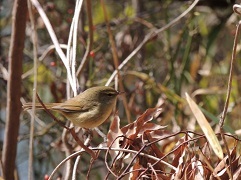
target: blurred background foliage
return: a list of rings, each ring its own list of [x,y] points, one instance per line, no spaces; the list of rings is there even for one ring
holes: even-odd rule
[[[168,29],[151,40],[137,53],[121,71],[122,78],[132,118],[133,121],[149,107],[163,107],[160,124],[168,126],[167,130],[174,132],[178,130],[188,130],[190,123],[190,113],[183,98],[185,92],[192,94],[214,128],[223,109],[226,95],[229,69],[234,35],[239,17],[233,13],[232,8],[234,1],[228,0],[202,0],[195,9],[173,27]],[[123,1],[106,0],[105,4],[118,52],[120,63],[138,46],[149,31],[163,27],[189,7],[191,1],[179,0],[168,0],[164,1],[156,0],[145,1],[141,0]],[[92,86],[104,85],[115,69],[106,26],[102,9],[99,1],[92,1],[92,10],[94,41],[84,73],[79,77],[80,91]],[[61,141],[62,128],[57,125],[42,111],[38,111],[36,115],[35,155],[35,177],[40,178],[52,171],[65,155],[62,151],[62,145]],[[66,71],[60,59],[53,50],[38,62],[38,86],[37,91],[44,102],[59,102],[66,99]],[[8,54],[11,31],[11,15],[12,1],[1,1],[1,51],[0,62],[1,70],[0,89],[1,102],[0,106],[1,130],[1,142],[3,138],[3,131],[5,122],[6,100],[6,80],[5,76],[8,63]],[[46,0],[40,1],[54,29],[60,43],[67,44],[70,26],[74,11],[75,1],[56,0],[52,1]],[[240,45],[238,45],[237,56],[234,73],[229,111],[226,122],[226,130],[233,132],[241,128],[241,98],[241,86]],[[33,85],[33,61],[30,22],[26,30],[25,52],[22,84],[23,100],[31,101]],[[27,164],[27,150],[30,114],[23,112],[21,119],[20,136],[17,165],[23,178]],[[78,50],[77,66],[81,62],[86,48],[89,29],[88,27],[85,7],[83,5],[78,34]],[[42,20],[34,10],[38,36],[38,54],[40,58],[52,43]],[[126,126],[127,122],[121,99],[118,103],[118,110],[122,125]],[[106,133],[109,125],[109,121],[100,127]],[[101,140],[96,139],[92,142],[98,144]],[[87,167],[82,167],[83,172],[87,171]],[[102,177],[99,170],[96,176]],[[97,164],[93,169],[102,167]]]

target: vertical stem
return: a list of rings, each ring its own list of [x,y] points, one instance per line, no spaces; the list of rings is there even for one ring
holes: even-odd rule
[[[107,11],[104,2],[104,0],[100,0],[101,5],[103,10],[104,18],[107,26],[107,30],[109,37],[109,39],[111,47],[112,54],[115,68],[116,68],[117,72],[117,77],[119,86],[121,91],[124,91],[124,86],[121,79],[122,79],[118,69],[119,61],[117,54],[117,51],[113,35],[110,27],[109,20],[107,15]],[[128,108],[128,105],[127,100],[125,96],[123,96],[123,102],[125,110],[127,117],[128,123],[131,123],[131,116],[130,112]]]
[[[19,129],[19,122],[20,124],[19,118],[21,111],[21,104],[20,100],[21,94],[21,85],[22,65],[23,53],[25,34],[26,23],[27,11],[27,0],[15,0],[13,9],[12,20],[12,33],[10,45],[9,50],[9,73],[7,91],[7,109],[5,134],[4,138],[3,151],[2,159],[3,157],[3,163],[4,179],[14,179],[14,174],[16,154],[18,133]]]
[[[232,85],[233,69],[234,62],[236,58],[236,53],[238,41],[238,38],[240,30],[241,21],[240,20],[237,26],[235,35],[233,48],[232,52],[232,56],[230,64],[230,68],[228,84],[227,93],[227,95],[224,107],[219,123],[221,129],[223,128],[224,120],[225,120],[228,108],[229,102],[231,91]]]
[[[32,10],[32,5],[30,0],[28,0],[28,8],[29,16],[31,24],[31,30],[33,46],[34,67],[34,83],[32,99],[33,99],[33,104],[35,104],[36,100],[37,81],[37,59],[38,61],[37,52],[37,37],[35,24],[34,20],[34,16]],[[30,130],[29,149],[29,156],[28,175],[28,179],[31,180],[33,179],[33,161],[34,137],[34,128],[35,110],[35,105],[33,105],[31,115]]]

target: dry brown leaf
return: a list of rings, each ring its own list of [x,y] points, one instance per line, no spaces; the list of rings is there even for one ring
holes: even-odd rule
[[[121,146],[119,145],[120,137],[119,139],[115,139],[119,136],[122,136],[123,134],[121,130],[120,129],[120,120],[118,116],[115,116],[110,126],[107,136],[107,146],[110,147],[110,145],[114,148],[118,148]],[[114,139],[115,141],[113,144]]]
[[[140,128],[139,134],[143,135],[145,132],[150,132],[162,129],[168,127],[166,126],[162,126],[157,124],[151,123],[147,123],[143,124],[143,125],[141,129]]]
[[[239,159],[240,158],[236,158],[236,145],[233,150],[232,150],[230,155],[231,159],[231,164],[232,165],[228,164],[229,162],[228,158],[230,157],[228,155],[221,161],[220,162],[214,170],[213,172],[213,176],[216,177],[220,177],[221,179],[225,178],[223,179],[229,178],[227,171],[227,168],[231,168],[229,167],[231,166],[232,171],[236,171],[238,169]]]
[[[145,169],[143,167],[139,162],[139,160],[138,160],[134,163],[133,168],[133,169],[130,175],[130,179],[132,180],[136,180],[139,176],[142,171],[139,171],[139,169]]]
[[[205,173],[203,165],[201,161],[196,159],[196,157],[194,156],[191,161],[192,170],[194,174],[193,173],[194,177],[194,180],[198,180],[205,179],[204,176],[205,178]]]
[[[173,176],[174,174],[174,180],[180,180],[183,175],[183,170],[185,166],[184,158],[186,154],[185,150],[181,151],[183,150],[179,151],[177,152],[179,152],[176,157],[175,157],[172,165],[176,164],[177,170],[175,173],[173,169],[171,172],[174,173]]]
[[[183,144],[178,146],[178,148],[174,151],[173,155],[174,155],[172,163],[173,166],[177,167],[179,164],[180,163],[179,160],[185,151],[186,146],[187,148],[187,143],[185,143]],[[187,136],[185,136],[181,138],[176,144],[179,144],[187,140]]]
[[[142,131],[145,126],[144,125],[150,121],[153,120],[154,117],[159,115],[161,113],[161,109],[157,108],[150,108],[152,109],[148,109],[135,121],[134,122],[127,125],[122,128],[121,129],[123,133],[124,134],[129,138],[134,140],[139,133],[141,131]],[[161,128],[163,127],[158,125],[156,126],[159,126]]]
[[[124,140],[123,139],[122,137],[118,138],[118,137],[123,135],[122,131],[120,129],[120,121],[119,116],[116,115],[113,120],[110,126],[110,128],[107,135],[107,147],[118,148],[120,148],[120,141]],[[110,155],[112,158],[113,159],[119,154],[121,154],[117,151],[109,151]]]
[[[241,165],[239,165],[237,169],[234,173],[233,178],[233,180],[240,180],[241,178]]]

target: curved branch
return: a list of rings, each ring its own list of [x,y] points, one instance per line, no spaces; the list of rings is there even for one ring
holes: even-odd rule
[[[173,26],[180,20],[188,14],[196,5],[199,1],[200,0],[195,0],[189,7],[188,9],[184,11],[184,12],[169,23],[163,27],[159,29],[152,31],[146,35],[143,41],[139,44],[135,50],[133,50],[131,54],[119,65],[117,70],[114,71],[109,79],[106,84],[106,86],[108,86],[117,74],[117,72],[123,68],[131,59],[131,58],[137,54],[137,53],[147,42],[160,33]]]

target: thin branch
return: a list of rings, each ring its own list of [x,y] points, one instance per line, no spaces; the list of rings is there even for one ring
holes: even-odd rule
[[[42,54],[38,59],[39,61],[43,61],[49,54],[55,50],[55,46],[54,45],[50,45]],[[21,78],[24,79],[30,75],[33,74],[34,70],[33,69],[35,68],[33,68],[29,70],[23,74],[22,74]],[[60,47],[63,49],[67,49],[67,45],[65,44],[60,44]],[[0,63],[0,67],[1,69],[1,65]]]
[[[154,174],[156,179],[158,179],[158,177],[156,171],[151,163],[148,163],[149,170],[150,168]]]
[[[47,49],[45,49],[45,50],[39,58],[39,61],[43,61],[54,49],[55,51],[55,46],[53,45],[49,45]],[[65,49],[67,49],[68,48],[66,44],[60,44],[60,48]]]
[[[71,73],[69,64],[67,59],[65,55],[60,47],[60,45],[52,27],[49,20],[46,15],[43,9],[40,4],[37,0],[31,0],[32,4],[35,6],[39,13],[48,31],[54,45],[58,54],[60,57],[66,68],[68,78],[72,89],[74,90],[73,79]]]
[[[192,133],[199,136],[200,137],[193,138],[188,140],[181,143],[174,149],[172,151],[161,158],[160,158],[147,154],[138,151],[127,149],[116,148],[102,147],[97,147],[89,148],[92,150],[102,150],[106,151],[106,158],[107,160],[107,155],[109,151],[127,152],[129,153],[138,154],[138,155],[146,157],[156,161],[156,162],[151,165],[154,166],[158,163],[160,162],[166,165],[175,171],[177,171],[177,168],[166,162],[161,159],[163,159],[170,155],[170,154],[175,152],[181,146],[186,143],[196,141],[201,138],[205,138],[205,136],[204,135],[189,131],[185,131],[187,132],[180,132],[166,136],[166,137],[158,139],[145,145],[150,147],[151,143],[158,142],[158,141],[173,137],[174,136],[178,136],[179,134],[183,134]],[[50,176],[50,178],[49,180],[53,178],[54,175],[61,166],[67,161],[83,153],[85,151],[81,150],[79,151],[74,153],[69,156],[60,162],[53,171]],[[231,137],[240,142],[241,140],[229,134],[226,134],[224,133],[225,136]],[[109,168],[107,164],[107,167],[110,171],[115,177],[119,177],[113,173]],[[118,138],[122,138],[124,136],[118,136],[115,140]],[[220,133],[215,134],[218,135],[220,135]],[[106,159],[105,161],[107,162]]]
[[[78,29],[79,18],[81,9],[82,8],[83,0],[78,0],[80,1],[76,1],[76,6],[74,15],[73,20],[71,26],[73,25],[73,36],[71,32],[71,34],[69,40],[72,36],[73,37],[72,41],[73,41],[72,49],[70,46],[68,46],[68,53],[71,49],[72,50],[71,52],[72,54],[71,59],[67,59],[71,62],[72,74],[73,79],[74,83],[73,82],[74,86],[73,92],[74,90],[74,96],[78,95],[77,94],[77,87],[76,70],[76,53],[77,49]],[[67,44],[69,45],[71,44]]]
[[[147,34],[142,42],[137,46],[135,50],[133,50],[131,54],[118,66],[118,70],[121,70],[137,53],[146,43],[154,37],[156,36],[160,33],[173,26],[184,17],[194,8],[199,1],[200,0],[196,0],[189,6],[190,7],[186,10],[180,15],[169,23],[163,27],[157,30],[154,30]],[[112,74],[108,81],[107,81],[106,85],[108,86],[117,74],[117,70],[115,70]]]
[[[84,69],[84,68],[86,65],[88,61],[88,57],[92,47],[93,41],[93,28],[92,11],[91,0],[86,0],[86,6],[88,21],[89,32],[88,39],[87,47],[85,53],[81,62],[80,66],[79,66],[76,74],[78,75],[76,76],[80,76]]]
[[[78,165],[81,159],[81,156],[77,156],[77,158],[76,158],[72,172],[72,180],[76,180],[77,176],[77,171]]]
[[[33,49],[33,53],[34,65],[33,69],[34,75],[33,94],[32,96],[33,104],[31,114],[30,130],[29,149],[29,158],[28,175],[28,179],[33,179],[33,160],[34,136],[34,130],[35,118],[35,114],[36,94],[35,92],[37,88],[37,63],[38,59],[37,48],[38,48],[37,37],[36,28],[34,18],[31,1],[29,0],[28,1],[28,9],[31,25],[32,35]]]
[[[142,146],[138,152],[139,153],[137,153],[133,156],[131,161],[129,163],[125,169],[118,178],[119,179],[123,178],[128,170],[130,169],[130,167],[139,154],[148,146],[145,145],[143,146]]]
[[[229,103],[232,87],[233,69],[234,64],[236,57],[236,53],[238,41],[238,37],[239,37],[241,21],[239,21],[237,26],[235,35],[234,39],[234,43],[233,47],[231,60],[230,65],[229,75],[227,92],[226,99],[224,106],[224,108],[222,114],[220,118],[219,124],[220,128],[220,132],[222,139],[224,143],[225,148],[227,152],[230,168],[228,168],[226,162],[225,165],[229,178],[232,179],[233,177],[233,172],[231,166],[231,160],[232,162],[231,156],[226,139],[225,138],[223,128],[225,119],[227,114]],[[234,5],[233,8],[234,12],[240,15],[240,13],[237,9],[241,9],[241,6],[239,5]]]
[[[47,108],[42,101],[37,93],[36,92],[36,96],[39,102],[44,109],[47,114],[55,121],[64,128],[68,130],[70,129],[66,126],[65,126],[64,122],[61,121],[56,118]]]
[[[122,80],[122,78],[120,74],[118,69],[119,61],[117,53],[117,50],[113,35],[111,29],[109,22],[109,20],[107,14],[106,8],[104,2],[104,0],[100,0],[103,11],[105,21],[107,28],[107,30],[111,47],[112,54],[115,68],[117,73],[116,80],[118,82],[121,91],[124,91],[124,86]],[[130,122],[131,124],[131,118],[130,109],[129,111],[127,100],[125,94],[123,97],[123,103],[127,118],[129,124]]]
[[[72,179],[72,180],[76,180],[77,178],[77,171],[78,165],[80,161],[80,157],[82,156],[78,156],[75,161],[73,170]],[[92,138],[93,133],[92,135],[88,134],[88,137],[85,141],[84,145],[87,146],[88,146]],[[97,154],[96,157],[98,156]],[[92,162],[94,162],[93,160]]]
[[[240,30],[241,21],[240,20],[237,26],[234,40],[234,44],[233,47],[231,60],[230,65],[229,75],[228,84],[227,95],[224,107],[220,120],[219,124],[221,129],[222,128],[223,128],[225,118],[226,118],[229,102],[231,91],[232,85],[233,69],[234,62],[236,58],[236,52]],[[241,8],[241,6],[236,6],[238,5],[234,6],[234,11],[239,14],[240,14],[237,10],[237,8]]]
[[[177,168],[168,163],[167,163],[164,161],[160,161],[160,159],[151,155],[143,153],[140,153],[138,151],[127,149],[116,148],[100,147],[94,147],[89,149],[94,150],[98,150],[113,151],[117,151],[126,152],[130,153],[137,154],[139,153],[140,156],[143,156],[151,159],[157,161],[159,161],[166,165],[172,169],[176,171],[177,171]],[[82,150],[77,152],[76,152],[72,154],[60,162],[53,171],[49,177],[49,180],[51,180],[52,179],[54,175],[61,166],[67,161],[83,153],[84,151]]]
[[[63,131],[61,139],[62,139],[63,144],[65,148],[64,152],[65,152],[66,157],[67,157],[73,153],[73,148],[69,143],[69,139],[68,132],[69,132],[68,130],[64,128]],[[64,175],[63,180],[67,180],[69,179],[71,175],[72,169],[73,166],[71,161],[68,161],[66,164],[65,168],[65,172]],[[66,122],[68,123],[67,127],[70,123],[70,122]]]

